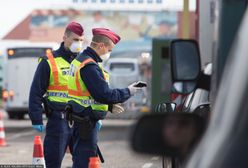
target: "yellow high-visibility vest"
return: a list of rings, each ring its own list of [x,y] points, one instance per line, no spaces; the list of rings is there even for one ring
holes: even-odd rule
[[[68,101],[68,86],[67,88],[69,73],[70,63],[65,60],[61,57],[56,57],[55,59],[51,51],[50,53],[47,54],[48,59],[47,60],[48,63],[50,68],[50,74],[49,85],[47,90],[48,100],[51,101],[65,103],[69,102]]]
[[[98,65],[93,59],[84,55],[80,55],[79,57],[73,60],[71,64],[69,77],[68,82],[68,94],[69,100],[71,100],[86,108],[90,106],[93,110],[106,111],[107,113],[108,109],[108,105],[106,104],[102,104],[94,100],[94,98],[92,97],[84,83],[85,82],[81,79],[80,70],[80,69],[85,67],[86,65],[91,64],[95,64],[99,66],[102,70],[103,75],[106,82],[109,82],[109,77],[108,73],[103,70],[102,66]],[[83,60],[81,62],[76,59]]]

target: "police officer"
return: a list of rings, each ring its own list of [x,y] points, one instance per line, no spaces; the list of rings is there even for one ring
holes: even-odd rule
[[[44,153],[46,165],[47,168],[60,168],[62,160],[68,145],[72,151],[72,129],[68,127],[68,124],[64,116],[64,112],[65,106],[68,100],[67,90],[67,86],[70,64],[82,48],[83,34],[84,31],[82,26],[76,22],[72,22],[67,25],[64,33],[63,40],[58,50],[53,51],[46,56],[40,59],[37,69],[35,73],[31,87],[29,101],[29,115],[31,119],[33,128],[41,133],[45,130],[45,126],[43,125],[42,114],[43,113],[42,102],[44,103],[48,117],[48,121],[46,127],[46,135],[44,141]],[[44,95],[47,97],[44,100]]]
[[[73,151],[73,168],[87,168],[88,166],[89,158],[97,155],[97,128],[96,124],[99,119],[104,119],[108,110],[113,113],[120,113],[124,111],[120,104],[129,98],[141,88],[135,87],[136,83],[131,84],[128,88],[120,89],[110,89],[108,83],[109,76],[103,69],[99,63],[108,59],[113,48],[119,42],[120,38],[116,33],[108,29],[100,28],[96,28],[92,30],[93,36],[91,44],[79,55],[75,58],[71,64],[69,80],[68,81],[68,88],[69,104],[72,108],[73,114],[88,122],[74,121],[74,132],[73,137],[75,141]]]

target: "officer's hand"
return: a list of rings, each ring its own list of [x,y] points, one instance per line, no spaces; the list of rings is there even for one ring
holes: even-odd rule
[[[124,112],[124,108],[122,107],[120,103],[118,104],[113,104],[112,111],[113,114],[119,114],[123,112]]]
[[[32,125],[32,126],[36,131],[40,132],[44,132],[45,130],[45,126],[43,125]]]
[[[99,119],[96,123],[96,127],[99,132],[102,126],[102,121],[100,120]]]
[[[135,82],[130,85],[128,87],[129,90],[131,95],[133,95],[139,90],[143,90],[141,89],[143,88],[139,87],[136,86],[138,82]]]

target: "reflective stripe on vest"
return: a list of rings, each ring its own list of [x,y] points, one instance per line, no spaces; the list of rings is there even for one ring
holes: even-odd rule
[[[94,105],[102,105],[102,104],[98,102],[93,99],[81,99],[74,97],[69,96],[67,97],[73,100],[78,100],[79,101],[81,105],[87,106]]]
[[[58,69],[53,55],[50,51],[47,55],[48,59],[49,60],[51,64],[51,68],[54,80],[54,86],[58,86],[59,84]]]
[[[48,92],[48,96],[59,97],[64,98],[68,98],[68,94],[63,92]]]
[[[61,67],[63,67],[65,69],[67,68],[69,72],[70,63],[69,63],[62,58],[61,57],[55,58],[54,57],[52,53],[53,52],[51,52],[47,54],[49,66],[50,66],[51,73],[50,74],[49,84],[47,92],[48,94],[48,99],[51,101],[53,101],[65,103],[68,101],[68,86],[67,88],[68,77],[69,73],[65,72],[64,74],[62,69],[61,71]]]
[[[108,110],[108,105],[99,103],[92,98],[83,81],[80,76],[80,69],[84,67],[86,65],[90,63],[94,63],[98,65],[99,66],[92,58],[86,58],[81,64],[79,61],[75,59],[71,64],[70,74],[68,82],[68,96],[70,100],[72,100],[85,107],[91,106],[93,110],[109,111]],[[108,81],[107,76],[106,78],[105,72],[103,72],[105,81]],[[102,71],[104,70],[100,67],[102,70]]]
[[[90,93],[87,91],[89,90],[83,91],[83,87],[82,89],[79,82],[79,75],[80,69],[84,67],[87,63],[92,62],[97,63],[91,58],[89,58],[87,59],[80,64],[77,71],[76,72],[76,76],[75,81],[77,90],[75,90],[68,88],[68,93],[69,95],[82,96],[90,96]]]

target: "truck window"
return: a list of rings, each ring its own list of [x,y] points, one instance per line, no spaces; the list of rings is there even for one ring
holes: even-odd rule
[[[134,71],[135,67],[133,63],[111,63],[110,68],[111,72],[116,73],[128,73]]]

